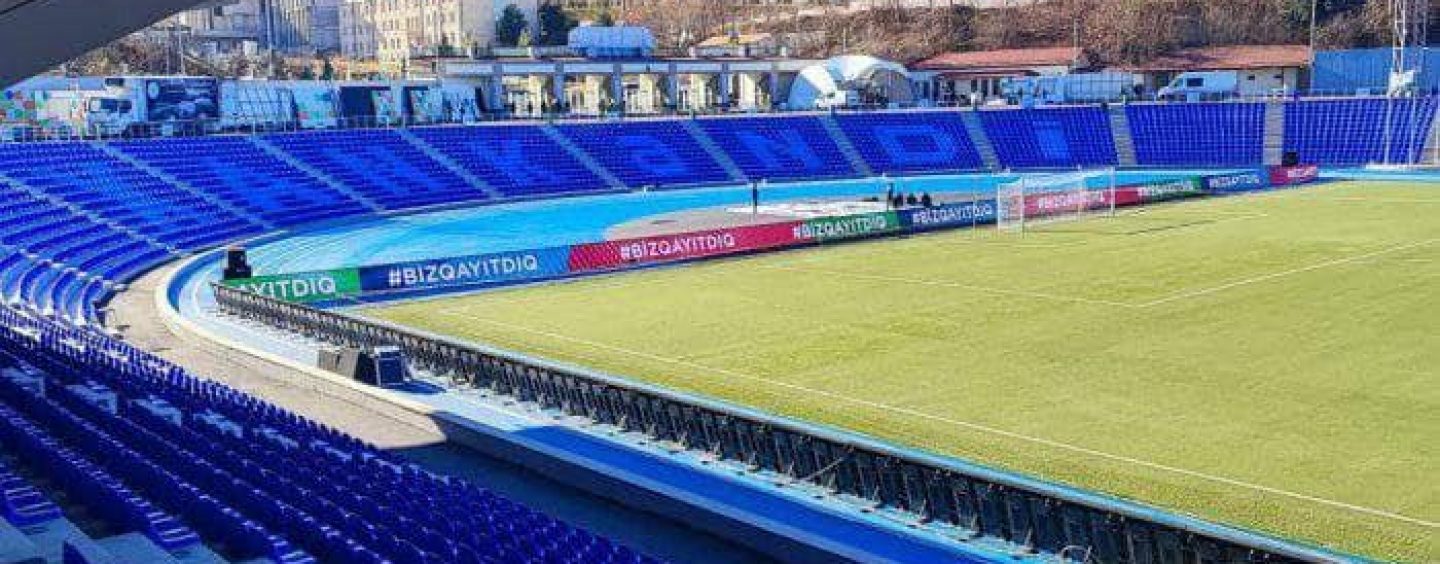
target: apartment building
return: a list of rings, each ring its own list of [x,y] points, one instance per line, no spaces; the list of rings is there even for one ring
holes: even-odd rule
[[[461,56],[494,46],[496,20],[507,6],[514,5],[519,8],[534,29],[537,20],[538,0],[343,0],[339,12],[339,41],[341,54],[347,58],[379,60],[382,68],[394,70],[413,58],[439,56],[448,54]]]

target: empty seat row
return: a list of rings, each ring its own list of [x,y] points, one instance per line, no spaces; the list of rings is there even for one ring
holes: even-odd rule
[[[1284,113],[1285,124],[1284,149],[1298,154],[1303,161],[1342,166],[1351,166],[1375,163],[1418,163],[1424,159],[1427,141],[1431,139],[1440,97],[1420,98],[1376,98],[1317,100],[1287,104]]]
[[[211,245],[254,231],[254,225],[218,207],[199,195],[184,190],[85,143],[0,144],[0,174],[76,208],[185,248]],[[54,150],[57,145],[66,149]]]
[[[225,202],[247,216],[283,226],[355,215],[367,211],[360,203],[326,185],[322,181],[267,152],[249,139],[237,137],[210,137],[206,138],[175,140],[154,140],[113,143],[115,147],[190,186]]]
[[[606,184],[582,162],[543,132],[540,125],[500,125],[484,127],[425,127],[412,130],[416,136],[508,198],[530,198],[558,194],[591,192],[607,189]]]
[[[1002,167],[1012,169],[1052,169],[1117,165],[1118,160],[1108,114],[1099,106],[1077,106],[1010,110],[981,110],[978,115]]]
[[[1265,103],[1187,103],[1183,104],[1131,104],[1124,109],[1131,129],[1137,163],[1148,166],[1252,166],[1264,161]]]
[[[590,123],[560,125],[557,129],[627,186],[634,188],[675,186],[722,183],[735,181],[689,131],[677,120]]]
[[[928,111],[897,113],[849,113],[837,115],[835,119],[843,132],[874,172],[887,174],[928,173],[982,169],[984,164],[978,150],[966,129],[960,113],[952,111]]]
[[[36,455],[46,450],[91,474],[109,476],[100,493],[129,491],[158,509],[143,513],[154,522],[130,521],[137,530],[149,532],[160,543],[174,543],[183,525],[207,543],[242,547],[278,560],[301,561],[313,558],[351,562],[644,562],[645,556],[512,502],[468,482],[432,474],[393,455],[227,387],[190,376],[177,367],[102,334],[8,307],[0,307],[0,345],[39,385],[17,384],[13,378],[0,377],[0,418],[26,428],[7,435],[0,431],[0,443],[21,442],[24,436],[54,439],[25,443]]]
[[[388,130],[313,132],[265,136],[266,140],[350,189],[388,209],[400,209],[486,198],[485,194],[408,142],[397,132]]]
[[[858,174],[830,133],[816,116],[787,116],[783,117],[755,117],[697,120],[700,128],[715,144],[750,180],[788,180],[850,177]]]

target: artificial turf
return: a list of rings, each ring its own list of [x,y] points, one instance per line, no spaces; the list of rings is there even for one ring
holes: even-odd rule
[[[1174,203],[1078,221],[1033,226],[1023,234],[984,229],[846,244],[397,305],[364,311],[366,315],[597,369],[1133,499],[1171,509],[1372,557],[1440,562],[1440,185],[1349,182],[1262,194]]]

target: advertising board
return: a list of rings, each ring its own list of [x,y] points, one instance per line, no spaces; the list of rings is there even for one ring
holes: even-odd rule
[[[1234,193],[1258,190],[1268,187],[1268,172],[1260,170],[1252,170],[1236,173],[1210,176],[1204,177],[1204,188],[1207,192],[1216,193]]]
[[[365,293],[440,287],[488,285],[554,278],[568,273],[570,246],[517,251],[369,266],[358,269],[361,288]]]
[[[805,240],[795,237],[801,222],[780,223],[618,240],[576,245],[571,248],[569,267],[572,272],[611,269],[627,265],[666,262],[788,246]]]
[[[928,208],[900,210],[899,215],[901,228],[917,231],[987,224],[995,223],[997,210],[995,199],[946,204]]]
[[[359,272],[354,268],[323,271],[317,271],[261,276],[243,279],[227,280],[221,282],[227,286],[237,288],[284,301],[302,303],[329,300],[357,296],[361,293],[361,288]]]
[[[795,240],[806,241],[810,240],[825,241],[861,237],[897,231],[901,228],[898,214],[894,212],[878,212],[834,217],[827,217],[811,219],[795,226],[794,234]]]
[[[1319,165],[1301,165],[1288,167],[1280,166],[1272,167],[1269,172],[1271,186],[1286,186],[1303,184],[1315,181],[1319,178]]]
[[[1193,197],[1203,193],[1203,183],[1201,177],[1192,177],[1180,179],[1142,184],[1131,187],[1123,187],[1117,189],[1117,205],[1126,205],[1118,201],[1122,199],[1118,192],[1132,187],[1138,196],[1138,203],[1147,203]]]

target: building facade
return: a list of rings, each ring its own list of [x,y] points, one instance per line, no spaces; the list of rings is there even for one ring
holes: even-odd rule
[[[932,96],[941,103],[961,103],[994,99],[1002,96],[1004,80],[1015,78],[1064,75],[1090,67],[1090,55],[1082,49],[1071,47],[1051,47],[1045,48],[1013,49],[986,51],[944,53],[912,64],[910,69],[931,84]]]
[[[410,60],[420,58],[465,56],[483,53],[495,46],[496,20],[507,6],[514,5],[519,8],[534,32],[537,25],[539,0],[341,0],[338,29],[340,53],[347,58],[378,61],[382,69],[391,72],[404,70]]]
[[[1210,72],[1233,72],[1235,76],[1235,94],[1246,96],[1289,95],[1303,88],[1309,81],[1309,69],[1314,56],[1307,45],[1238,45],[1186,49],[1160,56],[1143,63],[1121,67],[1121,69],[1139,75],[1145,93],[1155,93],[1185,73]]]
[[[259,44],[262,20],[259,0],[219,0],[199,8],[182,11],[156,27],[182,29],[187,34],[188,47],[203,56],[212,57],[240,53],[251,54]]]
[[[262,31],[261,44],[280,52],[291,53],[336,53],[340,46],[340,0],[262,0],[261,5]]]

